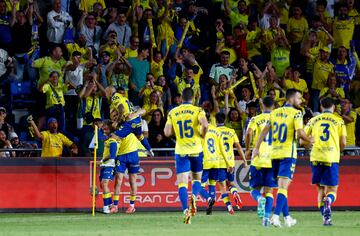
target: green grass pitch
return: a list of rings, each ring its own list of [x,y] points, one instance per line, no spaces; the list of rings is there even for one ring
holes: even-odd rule
[[[333,226],[329,227],[322,226],[322,222],[318,212],[293,212],[292,216],[298,220],[298,224],[292,228],[263,228],[255,212],[243,211],[237,211],[235,215],[231,216],[224,212],[215,211],[212,216],[206,216],[204,212],[199,212],[192,220],[192,225],[184,225],[182,222],[182,214],[179,212],[137,212],[132,215],[128,215],[121,213],[110,215],[105,215],[98,212],[94,218],[90,214],[80,213],[10,213],[4,213],[0,214],[0,235],[32,235],[36,236],[43,235],[95,235],[99,236],[106,235],[117,235],[121,236],[128,235],[157,235],[155,236],[165,235],[169,236],[176,235],[192,236],[225,235],[243,235],[247,236],[258,235],[270,236],[293,235],[297,235],[312,236],[310,235],[345,236],[360,235],[360,212],[348,212],[341,211],[333,213]]]

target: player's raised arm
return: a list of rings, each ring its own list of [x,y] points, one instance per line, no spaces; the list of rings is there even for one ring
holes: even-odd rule
[[[262,130],[257,141],[253,151],[252,154],[252,158],[253,158],[259,155],[259,149],[262,142],[264,140],[270,129],[270,123],[269,123],[267,124],[266,124],[264,128]]]

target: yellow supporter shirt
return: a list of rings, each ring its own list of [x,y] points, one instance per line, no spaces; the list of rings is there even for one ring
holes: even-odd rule
[[[263,32],[262,39],[263,44],[269,49],[271,49],[272,46],[271,41],[272,41],[277,37],[279,33],[278,34],[278,29],[274,29],[268,28],[270,29],[267,29]],[[282,34],[285,35],[285,31],[282,29],[280,29]]]
[[[151,70],[150,68],[151,73],[155,76],[154,77],[156,81],[159,77],[160,76],[164,75],[163,70],[164,61],[162,60],[159,62],[158,63],[153,60],[152,60],[150,64]]]
[[[318,58],[320,54],[320,50],[323,46],[323,45],[320,41],[319,44],[316,46],[308,49],[308,53],[310,54],[310,57],[307,57],[306,60],[306,72],[311,73],[313,72],[314,64],[315,62]]]
[[[85,102],[86,103],[82,105],[85,106],[84,113],[85,114],[89,112],[91,112],[94,118],[101,118],[101,106],[102,100],[101,96],[97,95],[93,96],[88,96],[84,98],[83,97],[83,102]],[[86,125],[88,124],[85,119],[84,121],[84,125]],[[92,106],[94,108],[91,110]]]
[[[111,45],[105,44],[107,45],[102,45],[99,50],[101,52],[105,51],[109,52],[110,56],[110,62],[112,62],[116,60],[117,59],[117,55],[116,51],[119,49],[118,45],[114,44],[115,45]]]
[[[347,136],[346,142],[346,146],[355,146],[356,137],[355,136],[355,127],[357,116],[356,112],[352,111],[351,111],[346,115],[351,117],[355,120],[353,122],[346,124],[345,123]]]
[[[124,138],[121,139],[121,143],[119,153],[119,155],[122,155],[137,151],[138,149],[138,140],[136,136],[132,133],[129,134],[129,135]]]
[[[323,62],[319,60],[317,60],[314,64],[313,76],[312,87],[311,85],[312,89],[314,89],[321,90],[322,88],[327,87],[327,85],[328,75],[333,72],[334,72],[334,65],[328,62]]]
[[[234,129],[229,128],[225,126],[219,126],[217,127],[220,132],[222,144],[221,145],[222,150],[224,157],[227,161],[229,163],[230,167],[234,167],[235,166],[235,162],[234,149],[233,147],[235,143],[239,143],[239,139]],[[220,160],[219,168],[225,168],[229,167],[226,164],[225,160]]]
[[[60,83],[59,82],[57,86],[49,85],[51,84],[47,83],[43,85],[42,92],[46,94],[46,104],[45,108],[47,109],[55,105],[62,104],[60,105],[65,106],[64,93],[65,92],[67,91],[67,86],[64,84]],[[56,91],[57,95],[55,93]]]
[[[178,91],[179,94],[183,94],[182,93],[185,88],[190,88],[190,86],[194,92],[194,101],[200,92],[200,87],[197,83],[196,85],[194,80],[194,84],[191,86],[191,84],[186,83],[185,80],[178,77],[176,77],[174,81],[175,85],[176,84]]]
[[[68,147],[70,146],[74,143],[64,135],[62,133],[58,133],[54,134],[49,131],[42,131],[41,133],[43,136],[41,157],[61,157],[62,155],[63,149],[63,145],[67,146]]]
[[[229,64],[230,64],[234,63],[237,59],[236,51],[232,48],[229,48],[224,46],[221,50],[222,51],[226,51],[230,53]]]
[[[183,104],[179,106],[174,108],[169,112],[167,120],[167,124],[172,125],[175,135],[176,139],[175,154],[186,155],[198,154],[202,152],[202,138],[199,132],[200,119],[202,118],[206,119],[205,112],[200,108],[187,103],[183,103]]]
[[[341,118],[329,112],[325,112],[315,117],[311,118],[305,128],[305,133],[309,136],[311,135],[314,139],[314,143],[310,155],[310,161],[313,162],[314,161],[332,163],[339,163],[340,159],[340,140],[341,136],[346,136],[346,130],[344,122]]]
[[[235,130],[236,135],[237,133],[238,138],[241,138],[242,136],[242,130],[243,124],[242,126],[242,121],[230,121],[226,120],[225,122],[225,126]]]
[[[291,17],[287,25],[287,30],[290,43],[301,43],[308,30],[308,25],[307,20],[303,17],[299,18],[301,19],[296,19],[292,17]]]
[[[292,80],[288,79],[286,79],[285,82],[286,89],[290,89],[293,88],[298,90],[301,91],[302,95],[304,93],[308,93],[308,90],[306,81],[302,79],[299,79],[299,82],[296,82]]]
[[[119,93],[116,93],[112,96],[111,101],[110,108],[114,109],[118,110],[116,109],[120,106],[118,105],[123,105],[124,109],[124,114],[123,112],[124,117],[125,117],[134,111],[133,105],[132,105],[128,99]]]
[[[334,41],[333,48],[338,48],[343,45],[346,49],[350,49],[350,41],[352,40],[354,32],[355,26],[355,22],[354,18],[350,18],[346,20],[339,20],[336,18],[333,23],[333,35]]]
[[[256,29],[252,31],[249,31],[246,36],[247,49],[249,57],[250,58],[257,55],[261,55],[260,51],[258,50],[262,47],[261,46],[259,38],[261,34],[261,29],[258,27],[256,27]]]
[[[218,129],[213,125],[209,125],[208,128],[207,132],[205,136],[203,152],[204,152],[203,167],[203,169],[206,169],[219,168],[219,163],[220,159],[222,159],[221,147],[220,147],[222,144],[220,138],[220,133]]]
[[[290,50],[286,48],[282,47],[279,47],[275,46],[271,51],[271,61],[276,70],[276,74],[278,77],[282,77],[283,76],[286,69],[286,68],[290,66]]]
[[[81,11],[88,12],[93,12],[93,5],[96,3],[100,3],[102,6],[104,10],[106,7],[104,0],[80,0],[80,3],[79,8]]]
[[[163,90],[161,86],[154,85],[154,87],[150,88],[145,88],[143,93],[144,101],[144,105],[150,104],[150,96],[153,91],[156,91],[160,93],[161,95],[163,92]]]
[[[271,130],[267,135],[265,139],[261,144],[259,150],[259,155],[255,157],[255,158],[251,160],[251,165],[256,167],[267,168],[271,168],[272,166],[270,155],[271,151],[271,135]],[[253,149],[258,139],[262,129],[264,128],[268,121],[270,117],[270,113],[263,113],[261,114],[256,116],[252,118],[251,119],[248,126],[248,129],[251,129],[253,133],[253,138],[251,141],[250,147]]]
[[[148,124],[150,122],[152,117],[152,112],[150,112],[159,108],[164,116],[164,112],[162,107],[155,104],[150,104],[150,103],[148,104],[144,104],[142,108],[146,110],[146,114],[144,116],[144,120],[146,120]]]
[[[249,25],[248,24],[248,15],[244,14],[240,14],[240,13],[235,11],[231,11],[229,15],[230,21],[233,29],[236,25],[243,24],[245,26]]]
[[[290,105],[286,104],[285,103],[284,107],[277,108],[270,113],[270,120],[267,122],[270,124],[272,135],[272,146],[271,159],[297,158],[296,135],[296,131],[299,129],[303,129],[303,117],[301,112]]]
[[[324,87],[326,88],[321,89],[319,97],[321,97],[325,95],[327,96],[325,97],[330,97],[335,98],[337,97],[334,97],[330,94],[332,93],[328,93],[329,89],[328,87]],[[345,98],[344,90],[341,88],[336,88],[335,90],[336,92],[340,97],[341,98]]]
[[[73,52],[76,51],[80,52],[82,55],[80,61],[81,64],[84,64],[89,61],[88,60],[90,53],[89,48],[85,48],[81,47],[76,43],[70,43],[65,45],[68,51],[68,55],[70,59],[71,57]]]
[[[133,57],[137,57],[138,55],[137,49],[134,50],[130,48],[126,48],[125,51],[125,56],[123,56],[127,59]]]
[[[33,62],[33,67],[39,69],[39,79],[37,83],[39,86],[39,84],[43,84],[48,79],[51,72],[55,71],[59,72],[60,76],[59,80],[63,75],[63,71],[62,70],[66,63],[66,61],[62,58],[58,61],[57,62],[53,61],[50,57],[43,57],[38,59]]]

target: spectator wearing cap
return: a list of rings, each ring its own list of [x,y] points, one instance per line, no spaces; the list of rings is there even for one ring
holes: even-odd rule
[[[67,27],[72,24],[72,17],[66,12],[61,10],[61,0],[53,0],[53,10],[48,13],[47,16],[47,38],[50,43],[57,44],[62,43],[63,41],[64,34]]]
[[[41,157],[61,157],[63,154],[63,150],[64,146],[68,147],[73,155],[78,155],[78,146],[74,143],[62,133],[58,132],[58,121],[54,118],[49,118],[47,123],[48,127],[48,130],[40,132],[38,128],[30,115],[27,120],[29,124],[30,124],[34,131],[34,136],[42,141],[42,150]]]
[[[133,105],[139,105],[140,101],[138,96],[140,89],[144,87],[146,83],[146,76],[150,71],[150,64],[148,60],[147,59],[149,56],[149,49],[145,47],[139,47],[138,50],[138,56],[135,58],[129,58],[129,60],[128,60],[132,67],[132,72],[130,76],[129,83],[129,96],[130,100],[135,104]]]
[[[107,32],[106,39],[107,40],[106,43],[100,46],[99,53],[100,54],[105,51],[109,52],[110,54],[110,61],[112,62],[118,58],[118,51],[120,50],[120,46],[117,40],[117,32],[113,30]]]
[[[0,107],[0,130],[4,132],[7,138],[9,134],[9,133],[13,131],[13,127],[4,120],[6,120],[7,112],[5,108],[4,107]]]
[[[234,71],[234,67],[230,65],[229,61],[230,57],[230,53],[227,51],[222,51],[220,55],[220,63],[213,64],[210,71],[209,77],[212,79],[213,83],[218,84],[220,75],[224,74],[230,79]]]
[[[65,107],[64,93],[68,91],[68,84],[61,83],[59,80],[60,75],[56,70],[50,73],[48,80],[39,85],[39,90],[46,95],[46,103],[45,107],[47,120],[51,117],[56,118],[59,122],[59,131],[64,133],[65,129],[65,114],[64,105]]]
[[[130,36],[132,35],[132,31],[130,27],[126,22],[127,18],[125,13],[120,12],[117,17],[117,21],[110,24],[106,31],[104,35],[109,35],[107,34],[111,31],[115,31],[117,34],[117,42],[121,45],[125,47],[125,48],[130,46]]]
[[[312,104],[312,108],[313,112],[318,112],[319,110],[319,97],[321,89],[327,86],[327,82],[329,75],[329,74],[334,72],[334,66],[329,61],[330,50],[329,48],[325,46],[320,49],[320,55],[319,57],[314,64],[313,74],[312,87],[311,85],[312,91],[311,98]]]
[[[90,47],[95,49],[96,51],[93,52],[98,52],[99,50],[102,31],[101,27],[96,25],[96,15],[93,13],[88,13],[84,11],[78,23],[77,28],[78,32],[82,35],[84,35],[86,43],[86,47]]]
[[[5,132],[2,130],[0,130],[0,151],[2,148],[7,149],[11,149],[12,147],[11,143],[10,142],[7,138]],[[0,152],[0,158],[2,157],[6,157],[6,158],[10,157],[14,157],[15,155],[15,153],[14,152],[4,151],[2,152]]]
[[[63,57],[63,52],[60,46],[53,46],[50,52],[50,56],[46,56],[38,59],[36,60],[32,63],[32,67],[37,68],[39,71],[39,78],[37,82],[38,86],[38,89],[40,84],[44,84],[49,78],[50,73],[54,71],[57,71],[60,77],[62,77],[62,70],[65,64],[66,64],[66,60]]]
[[[26,142],[22,142],[20,141],[18,136],[15,132],[11,132],[9,135],[9,139],[13,149],[32,149],[37,148],[37,145],[35,144],[32,145],[32,144]],[[35,154],[35,152],[27,151],[15,151],[15,157],[27,157],[34,156]]]

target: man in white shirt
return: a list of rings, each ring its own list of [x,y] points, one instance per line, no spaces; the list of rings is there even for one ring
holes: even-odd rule
[[[220,63],[213,64],[211,68],[209,76],[213,81],[214,83],[218,84],[220,75],[224,74],[226,75],[228,80],[230,80],[234,72],[234,67],[229,64],[230,53],[227,51],[222,51],[220,55]]]
[[[65,30],[71,23],[72,25],[72,18],[68,13],[61,10],[61,0],[54,0],[53,3],[53,10],[48,13],[47,18],[48,29],[47,30],[47,37],[49,42],[54,43],[62,43]]]
[[[100,41],[102,33],[102,31],[101,27],[96,25],[96,18],[94,14],[92,13],[88,13],[84,12],[78,24],[78,29],[80,33],[81,34],[85,36],[86,42],[86,46],[89,47],[94,47],[98,52],[100,45]]]

